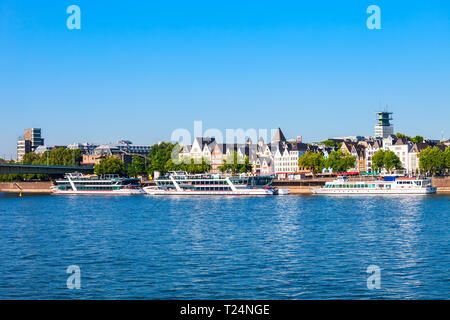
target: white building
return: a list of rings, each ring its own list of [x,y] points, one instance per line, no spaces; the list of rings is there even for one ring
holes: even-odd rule
[[[411,150],[412,146],[412,145],[408,139],[404,138],[399,138],[395,143],[389,146],[386,146],[386,149],[391,151],[395,153],[399,158],[402,164],[402,166],[406,171],[407,172],[411,172],[409,151]]]

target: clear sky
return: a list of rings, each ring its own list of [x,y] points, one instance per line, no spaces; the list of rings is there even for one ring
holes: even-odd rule
[[[234,1],[168,1],[164,0],[134,1],[36,1],[0,0],[0,157],[16,156],[16,138],[28,127],[41,127],[47,144],[56,145],[78,142],[116,142],[119,138],[147,144],[169,139],[173,129],[180,128],[193,129],[193,120],[202,120],[204,128],[241,128],[270,129],[280,126],[287,137],[303,136],[305,141],[318,141],[332,136],[373,134],[374,112],[387,104],[394,113],[395,132],[439,139],[443,130],[446,137],[450,137],[450,1],[282,1]],[[81,7],[81,30],[68,30],[66,8],[73,3]],[[368,30],[366,8],[373,3],[381,8],[381,30]]]

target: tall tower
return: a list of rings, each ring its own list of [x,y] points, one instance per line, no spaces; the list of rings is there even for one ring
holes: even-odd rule
[[[392,117],[393,112],[382,111],[380,112],[376,112],[376,117],[377,123],[375,126],[375,137],[385,138],[389,136],[390,135],[394,134],[394,129],[393,125],[389,122],[394,119]]]

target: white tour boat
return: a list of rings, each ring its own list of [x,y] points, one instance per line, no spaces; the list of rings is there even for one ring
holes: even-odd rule
[[[170,172],[164,176],[155,179],[156,186],[149,186],[143,188],[146,193],[150,195],[273,195],[274,191],[270,184],[273,179],[271,176],[249,176],[245,175],[235,176],[225,176],[209,174],[189,174],[185,172]]]
[[[315,194],[430,194],[436,192],[436,187],[433,187],[431,183],[431,179],[424,179],[401,177],[385,177],[384,180],[368,181],[349,181],[346,176],[341,176],[331,182],[326,182],[325,186],[320,188],[313,188],[312,191]]]
[[[77,194],[86,195],[133,195],[144,194],[144,191],[140,188],[139,183],[140,183],[139,179],[129,178],[121,178],[117,175],[105,175],[101,177],[96,176],[90,177],[85,176],[80,173],[70,173],[65,175],[65,179],[60,180],[56,180],[51,188],[53,194],[73,195]]]

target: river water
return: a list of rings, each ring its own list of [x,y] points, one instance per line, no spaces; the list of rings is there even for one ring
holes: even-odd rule
[[[23,196],[0,195],[0,299],[287,299],[448,299],[450,290],[450,196],[333,196],[206,197],[94,196]],[[68,289],[66,268],[74,265],[79,267],[80,289]],[[379,272],[367,273],[368,266],[373,266]]]

